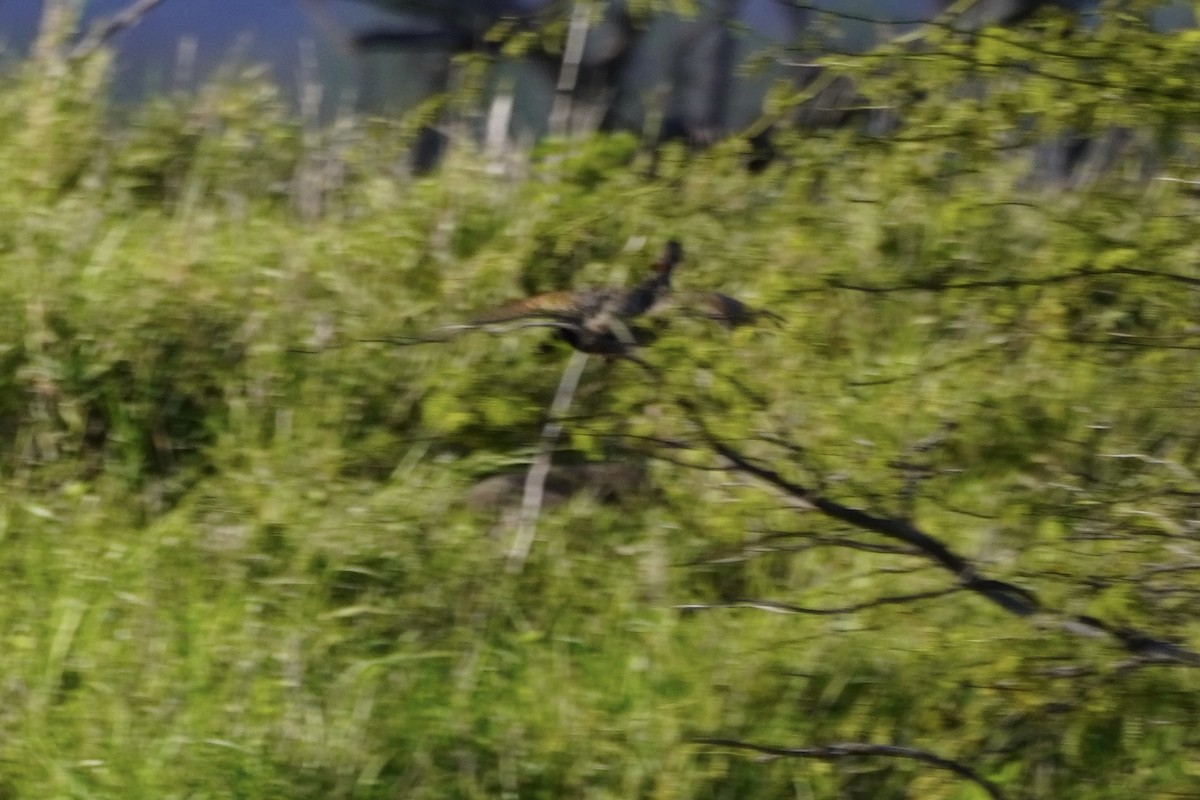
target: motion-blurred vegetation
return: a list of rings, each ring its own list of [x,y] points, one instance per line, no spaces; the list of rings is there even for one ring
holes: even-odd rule
[[[960,34],[934,27],[925,43],[840,62],[872,104],[898,107],[898,130],[883,139],[834,130],[779,132],[775,161],[751,175],[737,141],[690,154],[669,147],[652,158],[629,136],[544,144],[516,170],[460,148],[436,174],[416,179],[400,169],[409,127],[348,119],[320,129],[295,120],[272,87],[246,73],[118,115],[105,108],[106,54],[66,59],[59,28],[0,82],[0,655],[0,798],[329,797],[984,798],[986,785],[908,758],[758,761],[693,739],[710,736],[799,748],[851,742],[917,747],[967,766],[1010,798],[1194,798],[1200,786],[1200,674],[1184,660],[1153,658],[1128,630],[1200,648],[1200,212],[1195,169],[1200,97],[1200,33],[1153,34],[1132,12],[1112,12],[1089,28],[1048,12],[1020,30]],[[635,280],[668,235],[688,247],[678,284],[722,289],[785,316],[784,326],[723,331],[681,319],[641,354],[664,375],[594,359],[582,381],[559,462],[648,459],[643,487],[603,502],[585,491],[546,511],[524,570],[504,571],[511,530],[501,509],[466,501],[479,478],[527,464],[568,351],[536,331],[413,347],[349,342],[421,331],[530,290]],[[971,560],[982,574],[1026,588],[1063,615],[1094,618],[1125,637],[1010,615],[913,551],[773,493],[713,455],[701,430],[838,503],[913,523]],[[1113,163],[1064,187],[1038,180],[1029,145],[1060,136],[1097,136],[1122,127],[1130,144]],[[803,100],[780,87],[776,111]]]

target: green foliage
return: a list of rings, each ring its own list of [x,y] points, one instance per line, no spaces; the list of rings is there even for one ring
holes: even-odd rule
[[[1142,180],[1134,152],[1075,191],[1033,186],[1020,146],[1050,134],[1134,123],[1170,177],[1190,180],[1196,113],[1194,32],[1162,36],[1116,17],[1083,31],[1048,16],[1026,31],[933,32],[927,48],[874,54],[851,66],[872,101],[905,103],[899,130],[886,140],[839,132],[780,133],[782,157],[758,176],[745,173],[735,144],[687,157],[668,149],[651,165],[628,136],[542,144],[518,180],[462,149],[430,178],[396,174],[405,129],[379,123],[305,132],[258,76],[230,76],[191,98],[160,99],[114,123],[101,101],[108,62],[39,55],[0,84],[0,423],[0,576],[0,797],[723,797],[978,798],[981,788],[919,763],[888,759],[757,762],[689,740],[714,735],[797,747],[859,740],[924,748],[969,765],[1013,797],[1123,798],[1186,795],[1196,786],[1197,675],[1179,666],[1141,664],[1103,639],[1013,618],[968,592],[817,616],[675,606],[760,599],[825,611],[953,586],[953,579],[914,557],[836,544],[890,544],[826,519],[713,466],[696,421],[792,480],[853,506],[913,521],[977,563],[982,572],[1035,590],[1047,605],[1198,646],[1196,497],[1200,495],[1200,414],[1197,401],[1197,198],[1190,183]],[[547,510],[521,573],[504,571],[513,532],[502,513],[470,509],[467,490],[478,476],[528,461],[567,353],[537,330],[410,347],[354,341],[413,335],[532,290],[633,281],[668,235],[686,244],[680,286],[725,291],[786,320],[727,332],[696,319],[669,319],[643,353],[661,379],[628,362],[590,364],[574,403],[563,460],[654,449],[647,489],[607,506],[583,495]]]

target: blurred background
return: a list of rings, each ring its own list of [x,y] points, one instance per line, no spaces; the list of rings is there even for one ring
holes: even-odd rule
[[[322,108],[326,116],[341,102],[366,110],[405,110],[450,85],[449,64],[455,54],[496,49],[498,23],[537,25],[568,18],[571,4],[545,0],[271,0],[167,0],[114,40],[118,52],[114,91],[119,102],[133,102],[155,92],[194,88],[222,65],[260,63],[293,100],[302,84],[315,81],[324,88]],[[612,123],[635,128],[644,123],[646,97],[668,86],[685,94],[717,79],[736,82],[739,91],[728,92],[724,108],[694,112],[708,117],[704,122],[725,129],[743,127],[757,114],[766,80],[779,74],[752,62],[769,47],[796,47],[798,62],[833,48],[858,51],[912,29],[914,21],[931,19],[948,5],[948,0],[814,0],[805,4],[772,0],[710,0],[698,4],[694,15],[669,12],[668,5],[611,1],[582,5],[600,13],[588,30],[583,66],[610,67],[603,81],[615,109]],[[509,47],[492,72],[493,85],[514,91],[517,132],[544,132],[558,77],[557,54],[518,53]],[[0,45],[10,60],[26,52],[35,35],[43,4],[40,0],[0,1]],[[1043,4],[1081,10],[1094,7],[1099,0],[983,0],[960,20],[965,26],[1012,20]],[[90,0],[83,4],[83,28],[123,9],[129,0]]]
[[[0,762],[0,800],[266,797],[363,800],[478,798],[913,800],[1195,798],[1200,773],[1200,128],[1200,39],[1187,4],[1134,0],[865,0],[441,0],[164,0],[160,3],[0,0]],[[670,238],[684,249],[664,308],[628,316],[642,364],[578,353],[542,328],[548,307],[578,336],[597,294],[628,299]],[[154,7],[100,47],[88,32],[129,8]],[[727,742],[810,749],[767,763]],[[500,316],[511,329],[477,331]]]

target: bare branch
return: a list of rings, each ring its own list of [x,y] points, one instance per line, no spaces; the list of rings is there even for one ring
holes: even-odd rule
[[[1091,616],[1078,616],[1069,622],[1077,625],[1088,626],[1103,632],[1116,639],[1131,653],[1144,663],[1181,663],[1200,667],[1200,655],[1186,648],[1150,636],[1142,631],[1129,627],[1117,627]]]
[[[905,746],[855,742],[793,748],[758,744],[725,738],[697,738],[692,741],[697,744],[751,751],[771,757],[835,760],[845,758],[882,757],[910,759],[951,772],[979,786],[994,800],[1004,800],[1004,796],[999,787],[966,765],[925,750]]]
[[[690,611],[729,608],[751,608],[775,613],[798,614],[829,616],[853,613],[872,608],[888,605],[894,605],[942,597],[965,590],[961,585],[948,588],[901,595],[885,596],[853,605],[822,608],[804,607],[767,600],[741,599],[727,602],[707,604],[684,604],[675,606],[676,610]]]
[[[1001,337],[998,341],[965,354],[942,362],[924,367],[921,370],[905,374],[867,380],[855,380],[847,381],[847,386],[858,387],[878,386],[921,379],[929,375],[948,368],[973,361],[1009,345],[1008,337]]]
[[[1075,345],[1093,345],[1101,347],[1135,349],[1195,351],[1200,350],[1200,343],[1189,343],[1180,340],[1184,337],[1174,337],[1173,341],[1165,340],[1161,337],[1140,337],[1109,333],[1107,338],[1059,337],[1044,337],[1046,341]]]
[[[756,556],[774,553],[791,553],[802,552],[822,547],[835,547],[877,554],[921,557],[923,553],[913,548],[861,541],[843,536],[828,536],[795,531],[775,531],[735,548],[728,548],[697,557],[683,564],[689,566],[712,565],[744,561]],[[804,539],[803,543],[794,545],[774,545],[770,543],[787,539]]]
[[[1200,180],[1185,179],[1168,176],[1157,176],[1155,180],[1166,182],[1176,183],[1195,187],[1200,186]]]
[[[887,285],[873,284],[857,284],[833,278],[826,281],[823,288],[840,289],[872,294],[883,294],[903,292],[924,291],[940,292],[946,291],[1002,288],[1017,288],[1049,285],[1097,277],[1120,276],[1159,280],[1191,286],[1200,286],[1200,277],[1131,267],[1119,267],[1110,269],[1084,268],[1055,275],[1024,278],[1003,278],[955,282],[915,281]],[[810,293],[820,288],[812,288],[801,292]]]
[[[759,478],[796,497],[802,499],[826,515],[860,528],[872,531],[915,547],[938,564],[958,577],[968,588],[980,578],[967,560],[952,551],[948,546],[905,521],[874,516],[864,511],[840,504],[789,481],[775,471],[754,463],[722,442],[709,436],[709,442],[716,452],[733,463],[738,469]],[[1020,594],[1027,594],[1027,607],[1015,613],[1032,614],[1038,607],[1036,599],[1028,593],[1013,587]]]
[[[533,542],[543,500],[545,481],[550,469],[553,450],[563,429],[560,417],[569,409],[588,359],[588,354],[576,351],[565,368],[549,410],[549,418],[543,429],[538,448],[527,475],[517,527],[508,555],[507,568],[509,572],[520,572]]]
[[[1107,635],[1128,652],[1147,662],[1180,664],[1200,668],[1200,653],[1155,637],[1135,628],[1113,626],[1091,617],[1073,617],[1043,608],[1035,595],[1028,590],[1005,581],[983,577],[969,561],[956,553],[944,543],[904,520],[876,516],[862,510],[843,505],[785,478],[779,473],[752,460],[715,437],[704,424],[689,401],[682,400],[681,405],[689,414],[712,449],[731,463],[735,469],[756,477],[788,495],[802,500],[827,516],[915,547],[928,559],[956,576],[963,588],[973,591],[1014,615],[1028,617],[1043,611],[1064,630],[1078,634]]]
[[[70,56],[74,58],[83,58],[92,54],[113,37],[125,30],[134,26],[148,13],[163,2],[163,0],[136,0],[122,10],[92,25],[88,32],[72,50]]]

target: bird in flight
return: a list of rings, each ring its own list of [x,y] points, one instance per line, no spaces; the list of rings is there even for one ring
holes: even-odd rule
[[[650,311],[670,294],[672,273],[683,259],[683,248],[677,240],[669,240],[659,258],[652,264],[652,274],[631,288],[611,287],[595,287],[542,293],[511,302],[481,314],[465,325],[450,327],[461,329],[487,328],[516,322],[515,327],[554,327],[562,339],[581,352],[612,356],[625,356],[639,343],[630,322]]]
[[[580,352],[630,360],[649,368],[633,351],[653,338],[650,333],[635,326],[635,319],[676,314],[710,319],[728,328],[749,324],[763,317],[780,320],[779,315],[766,310],[753,308],[734,298],[718,292],[696,291],[675,292],[671,287],[672,275],[685,256],[681,244],[673,239],[667,242],[660,256],[653,262],[651,274],[632,287],[594,287],[546,292],[519,299],[478,314],[467,322],[448,325],[418,337],[374,340],[400,344],[414,344],[446,341],[463,332],[478,330],[494,333],[505,333],[526,328],[539,327],[554,329],[559,337]]]

